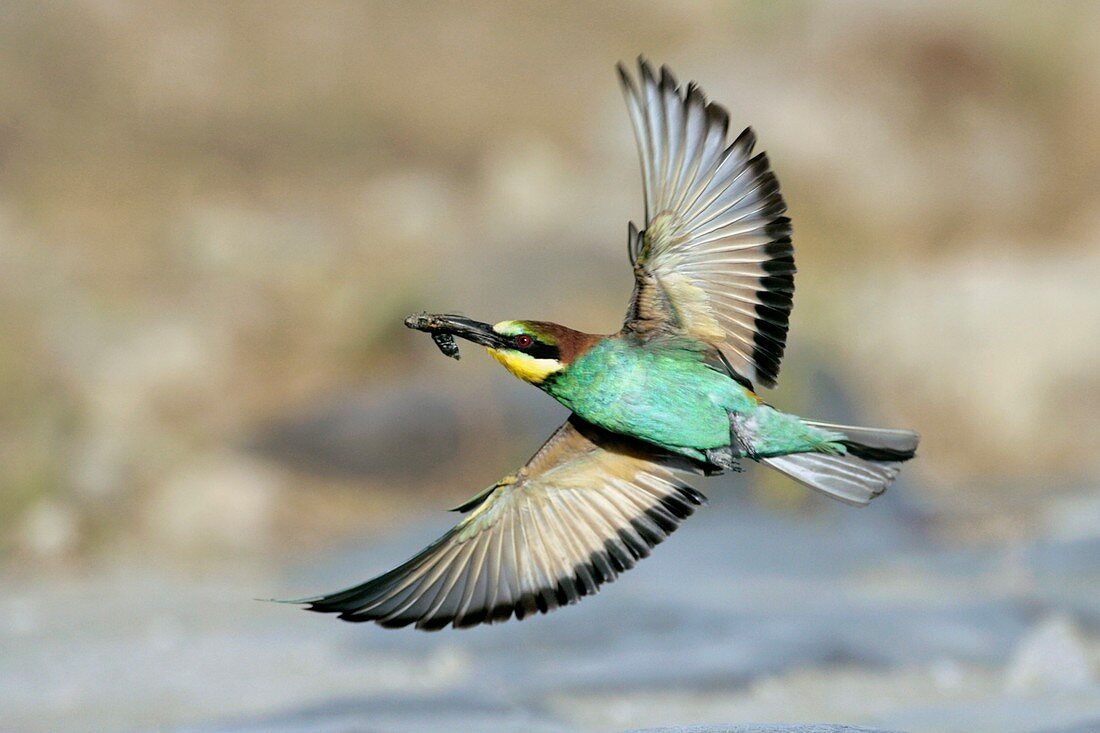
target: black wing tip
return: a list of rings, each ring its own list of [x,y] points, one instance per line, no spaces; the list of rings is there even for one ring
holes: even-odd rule
[[[655,73],[652,65],[642,54],[637,59],[641,89],[652,86],[665,94],[674,95],[680,103],[686,106],[694,102],[704,107],[708,123],[721,125],[724,137],[728,130],[729,114],[725,108],[714,102],[708,102],[705,93],[695,81],[690,81],[682,88],[670,67],[663,63]],[[634,81],[625,65],[620,61],[616,65],[621,82],[630,89],[634,90]],[[746,130],[751,135],[751,130]]]
[[[303,605],[313,603],[322,599],[322,597],[311,597],[296,599],[261,598],[254,598],[255,601],[267,603],[274,603],[286,605]]]
[[[320,613],[342,613],[355,605],[347,603],[342,597],[346,591],[323,596],[317,596],[294,599],[254,599],[259,601],[298,606],[305,611]]]
[[[774,257],[761,263],[761,269],[766,273],[768,277],[784,277],[787,285],[790,292],[794,293],[794,276],[797,272],[797,268],[792,254]]]
[[[577,569],[572,577],[559,580],[554,586],[541,588],[537,592],[525,594],[513,602],[500,603],[495,606],[472,609],[462,614],[445,614],[436,616],[420,617],[402,615],[391,617],[372,614],[368,611],[326,609],[315,607],[305,609],[326,613],[336,613],[339,620],[354,623],[374,622],[382,628],[394,629],[412,626],[421,631],[433,632],[448,628],[463,629],[506,622],[513,618],[520,620],[546,614],[560,607],[574,604],[586,595],[594,595],[602,584],[613,580],[620,570],[621,563],[617,560],[590,560],[584,566]],[[633,567],[632,563],[621,569]]]
[[[616,65],[620,85],[624,92],[628,94],[632,97],[637,97],[638,92],[634,80],[626,67],[622,62],[618,62]]]
[[[449,626],[458,629],[504,622],[513,618],[520,620],[546,614],[558,608],[577,603],[581,598],[596,594],[602,585],[612,582],[621,574],[649,555],[652,548],[663,541],[677,529],[682,521],[693,514],[696,507],[706,504],[708,498],[692,486],[682,483],[674,485],[675,492],[664,496],[658,503],[630,521],[629,526],[620,528],[614,537],[605,540],[603,547],[590,555],[585,561],[575,566],[571,575],[559,578],[552,585],[544,586],[515,600],[488,607],[472,609],[460,614],[446,614],[421,617],[402,615],[376,614],[362,607],[366,601],[363,593],[347,598],[347,592],[286,602],[308,605],[304,610],[321,613],[337,614],[339,620],[354,623],[374,622],[384,628],[391,629],[412,626],[421,631],[439,631]]]
[[[782,310],[790,310],[793,304],[793,297],[791,293],[769,289],[762,289],[756,292],[758,298],[763,305]]]
[[[465,514],[482,505],[492,497],[495,491],[505,484],[501,481],[480,492],[466,501],[448,511],[452,512]]]
[[[712,101],[706,105],[706,116],[708,125],[720,127],[723,139],[727,136],[730,122],[730,116],[727,110],[721,105]]]
[[[743,129],[729,146],[730,149],[741,147],[745,147],[745,153],[750,155],[757,142],[757,137],[755,131],[750,125]]]
[[[644,55],[640,54],[636,58],[642,99],[647,87],[652,86],[663,93],[670,93],[675,95],[682,105],[689,105],[695,102],[703,106],[708,126],[720,126],[723,139],[728,136],[730,117],[728,110],[722,105],[714,101],[708,101],[705,93],[695,81],[689,81],[685,87],[680,86],[674,74],[667,64],[662,64],[656,72]],[[751,126],[746,126],[726,148],[726,154],[735,149],[743,149],[745,155],[750,155],[757,142],[757,135]],[[615,66],[624,87],[632,92],[636,91],[633,78],[623,62],[619,61]],[[754,172],[764,172],[771,166],[766,154],[762,152],[749,161],[749,165],[754,167]],[[786,210],[785,204],[778,214]]]
[[[681,497],[691,505],[696,506],[703,506],[707,504],[709,500],[704,494],[688,484],[684,483],[676,484],[677,495]],[[695,510],[689,508],[688,517]]]
[[[905,450],[867,446],[854,441],[844,440],[841,443],[846,449],[849,454],[865,460],[879,462],[904,462],[916,458],[916,448]]]
[[[617,573],[618,562],[589,558],[588,562],[576,569],[573,577],[561,579],[552,587],[544,587],[533,593],[526,593],[514,602],[501,603],[491,608],[475,608],[461,614],[447,614],[417,617],[399,614],[395,616],[391,612],[375,613],[362,607],[368,601],[364,598],[342,599],[341,594],[283,602],[305,604],[304,610],[318,613],[335,614],[339,620],[351,623],[373,622],[382,628],[393,629],[415,626],[417,630],[432,632],[449,627],[462,629],[508,621],[514,616],[518,620],[547,613],[559,607],[576,603],[582,597],[596,593],[599,586],[612,580]]]
[[[342,614],[347,613],[354,609],[356,604],[348,604],[336,601],[332,601],[327,598],[321,598],[303,603],[304,610],[317,613],[325,613],[329,614],[336,613]]]
[[[622,80],[633,83],[632,73],[626,62],[620,60],[615,63],[615,68]],[[639,54],[635,59],[635,63],[640,73],[645,69],[651,68],[649,62],[643,54]]]
[[[662,64],[660,68],[660,81],[662,90],[679,96],[679,85],[674,75],[668,65]]]

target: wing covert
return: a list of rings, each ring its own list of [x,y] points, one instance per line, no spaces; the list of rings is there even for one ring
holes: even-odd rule
[[[641,160],[646,211],[646,228],[639,233],[631,224],[630,252],[635,271],[635,290],[624,328],[644,338],[670,332],[689,336],[716,347],[738,374],[755,383],[774,387],[785,345],[794,287],[794,264],[790,220],[782,214],[787,210],[766,154],[752,155],[756,137],[749,127],[727,145],[728,114],[721,106],[709,101],[693,82],[682,89],[665,66],[656,77],[648,63],[640,59],[638,85],[620,64],[618,68]]]
[[[462,506],[468,513],[452,530],[404,564],[361,585],[326,596],[303,600],[314,611],[338,614],[348,621],[374,621],[389,628],[415,624],[419,629],[436,630],[449,624],[459,627],[503,621],[514,615],[519,619],[576,602],[633,565],[673,531],[706,498],[676,478],[668,465],[654,464],[651,450],[636,441],[608,433],[573,416],[563,424],[524,467]]]

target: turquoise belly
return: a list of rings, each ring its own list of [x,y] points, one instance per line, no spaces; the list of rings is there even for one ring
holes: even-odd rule
[[[598,345],[579,359],[564,373],[546,385],[546,390],[580,417],[611,431],[633,436],[700,459],[702,450],[724,447],[730,443],[728,411],[747,411],[756,407],[756,403],[743,388],[727,376],[707,367],[696,352],[678,350],[650,350],[611,340]]]

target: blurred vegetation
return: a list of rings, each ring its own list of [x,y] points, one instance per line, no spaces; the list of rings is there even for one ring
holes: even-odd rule
[[[734,126],[753,124],[779,172],[794,217],[800,274],[789,356],[776,402],[795,410],[811,405],[817,374],[835,374],[861,421],[915,426],[926,436],[913,475],[942,503],[1027,502],[1100,476],[1100,338],[1100,247],[1100,6],[1081,2],[988,9],[951,4],[645,2],[627,4],[98,2],[5,2],[0,9],[0,513],[0,549],[13,557],[48,557],[115,542],[247,547],[289,527],[345,528],[410,512],[408,497],[457,500],[508,469],[538,442],[509,440],[527,412],[551,409],[472,353],[458,368],[399,325],[402,315],[420,309],[457,309],[482,318],[542,317],[594,331],[615,330],[631,286],[624,253],[626,220],[642,215],[637,162],[611,65],[643,52],[729,107]],[[252,449],[266,434],[355,394],[410,438],[390,458],[410,464],[410,473],[324,470],[329,458],[295,464]],[[393,409],[427,390],[451,400],[454,428],[435,440],[456,449],[441,472],[415,436],[434,416]],[[350,447],[375,419],[367,408],[358,421],[327,422]]]

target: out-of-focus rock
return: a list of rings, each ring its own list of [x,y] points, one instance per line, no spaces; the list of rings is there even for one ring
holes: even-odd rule
[[[854,374],[862,371],[859,384],[908,422],[923,428],[922,454],[936,459],[921,465],[927,476],[952,479],[944,485],[956,487],[960,478],[982,485],[1011,473],[1032,497],[1032,484],[1019,476],[1047,482],[1058,476],[1064,485],[1100,471],[1099,455],[1088,447],[1100,441],[1100,421],[1096,417],[1097,367],[1100,363],[1100,339],[1088,337],[1081,324],[1100,322],[1100,299],[1095,298],[1095,273],[1100,271],[1100,255],[1086,248],[1056,257],[992,257],[999,246],[974,242],[972,252],[867,278],[863,272],[845,286],[846,298],[836,304],[844,322],[861,324],[844,332],[841,355]],[[988,493],[951,491],[950,500],[964,502],[969,495],[984,503]],[[1042,253],[1046,247],[1039,243],[1032,249]],[[1025,298],[1018,284],[1027,283]],[[971,380],[980,374],[980,388]]]
[[[564,410],[541,394],[500,374],[489,390],[480,384],[464,383],[461,395],[425,379],[383,382],[364,390],[341,392],[257,430],[247,443],[259,454],[300,471],[330,476],[375,480],[404,487],[429,485],[460,474],[463,467],[508,456],[511,441],[520,446],[520,453],[531,450],[548,436],[565,417]],[[429,347],[428,356],[435,359],[434,347]]]
[[[547,138],[530,133],[525,135],[517,135],[493,147],[484,163],[484,194],[487,212],[503,237],[521,237],[532,227],[544,228],[567,223],[570,219],[570,200],[578,189],[576,185],[576,171],[569,171],[566,153]]]
[[[80,539],[79,517],[71,505],[52,499],[43,499],[34,505],[23,518],[18,533],[18,544],[21,549],[35,556],[47,558],[61,555],[72,550]]]
[[[365,236],[377,238],[384,235],[394,241],[421,246],[429,250],[438,244],[436,238],[439,232],[448,231],[448,236],[453,237],[454,222],[461,219],[461,208],[464,202],[458,187],[449,177],[431,169],[410,167],[406,166],[380,174],[366,182],[359,197],[359,207],[355,214]]]
[[[1064,541],[1085,540],[1100,538],[1100,493],[1095,491],[1063,497],[1056,501],[1050,502],[1046,509],[1048,532],[1051,538]]]
[[[1072,619],[1064,615],[1054,615],[1043,620],[1021,640],[1014,653],[1006,673],[1006,688],[1011,692],[1070,692],[1083,690],[1096,683],[1084,640],[1080,631]]]
[[[266,538],[273,522],[275,506],[281,487],[281,480],[270,467],[242,457],[227,455],[208,459],[185,469],[179,474],[170,477],[154,490],[146,509],[146,527],[158,542],[163,541],[182,548],[199,550],[208,547],[248,548],[256,546]]]
[[[262,428],[249,442],[257,452],[294,468],[319,474],[388,480],[422,480],[445,471],[459,460],[460,442],[463,437],[462,401],[426,384],[410,386],[399,383],[355,393],[342,393]]]

